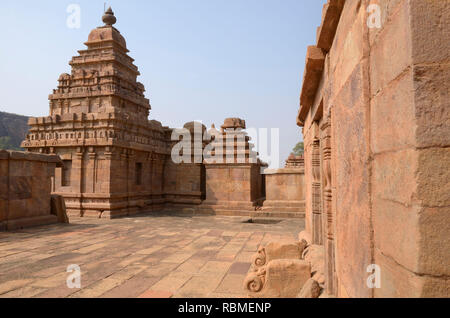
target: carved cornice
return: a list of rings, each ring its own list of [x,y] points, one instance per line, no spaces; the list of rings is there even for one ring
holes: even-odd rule
[[[300,126],[304,125],[306,118],[306,116],[313,104],[317,89],[319,86],[320,81],[324,68],[325,59],[325,55],[323,51],[319,48],[315,46],[309,46],[307,52],[305,70],[303,78],[303,84],[300,99],[301,108],[300,108],[297,120],[297,124]]]
[[[317,32],[317,42],[315,46],[309,46],[307,51],[306,62],[300,101],[300,107],[297,119],[297,125],[302,126],[305,124],[306,116],[313,104],[324,68],[325,56],[332,46],[345,2],[345,0],[328,0],[327,4],[324,5],[322,19],[322,23]]]

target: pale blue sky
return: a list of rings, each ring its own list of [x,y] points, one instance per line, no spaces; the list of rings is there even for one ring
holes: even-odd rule
[[[299,97],[307,45],[315,44],[316,29],[320,24],[323,0],[121,0],[107,2],[113,9],[118,20],[116,26],[127,40],[127,45],[142,74],[139,79],[147,89],[146,95],[152,103],[151,119],[157,119],[167,126],[180,128],[186,122],[200,119],[209,127],[213,122],[219,127],[225,117],[238,117],[246,119],[248,127],[263,128],[280,128],[280,143],[281,161],[286,158],[296,143],[301,140],[301,129],[296,126],[295,119],[299,106]],[[46,116],[48,112],[48,95],[57,84],[57,79],[62,72],[70,72],[69,61],[83,46],[91,29],[101,25],[101,17],[105,1],[97,0],[68,1],[60,0],[20,1],[2,0],[0,4],[0,28],[2,32],[2,44],[0,50],[0,110],[31,116]],[[81,6],[81,29],[69,29],[66,25],[68,5],[73,3]]]

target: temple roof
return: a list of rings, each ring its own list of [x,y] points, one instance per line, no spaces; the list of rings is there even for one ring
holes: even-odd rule
[[[117,20],[111,8],[109,8],[102,17],[102,21],[106,24],[91,31],[88,38],[88,42],[84,43],[88,46],[95,44],[99,44],[99,43],[112,41],[118,44],[122,47],[128,52],[125,39],[115,27],[113,27]]]

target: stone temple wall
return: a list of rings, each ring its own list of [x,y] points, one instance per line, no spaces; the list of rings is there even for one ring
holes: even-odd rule
[[[53,186],[55,166],[62,164],[57,156],[0,150],[0,230],[13,230],[31,226],[49,224],[57,222],[57,216],[51,214],[51,193]]]
[[[425,297],[446,296],[450,294],[450,259],[447,254],[450,243],[450,169],[450,107],[449,103],[450,53],[450,2],[437,0],[355,1],[329,0],[324,8],[322,24],[318,31],[316,45],[308,48],[298,124],[304,128],[306,184],[306,226],[314,244],[325,245],[325,268],[327,292],[342,297]],[[377,264],[381,270],[381,288],[368,288],[366,281],[370,274],[366,271],[370,264]],[[381,28],[368,28],[369,4],[378,4],[381,9]]]
[[[269,212],[273,215],[279,217],[299,217],[303,218],[305,215],[305,210],[304,165],[303,156],[297,156],[291,155],[286,162],[285,168],[279,169],[267,169],[264,171],[265,179],[265,191],[266,197],[262,208],[262,212]]]

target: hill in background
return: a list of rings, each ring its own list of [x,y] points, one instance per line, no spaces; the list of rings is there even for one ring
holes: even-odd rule
[[[0,112],[0,149],[9,150],[22,150],[20,147],[21,142],[24,140],[29,128],[27,124],[30,117],[13,114],[2,112]]]

